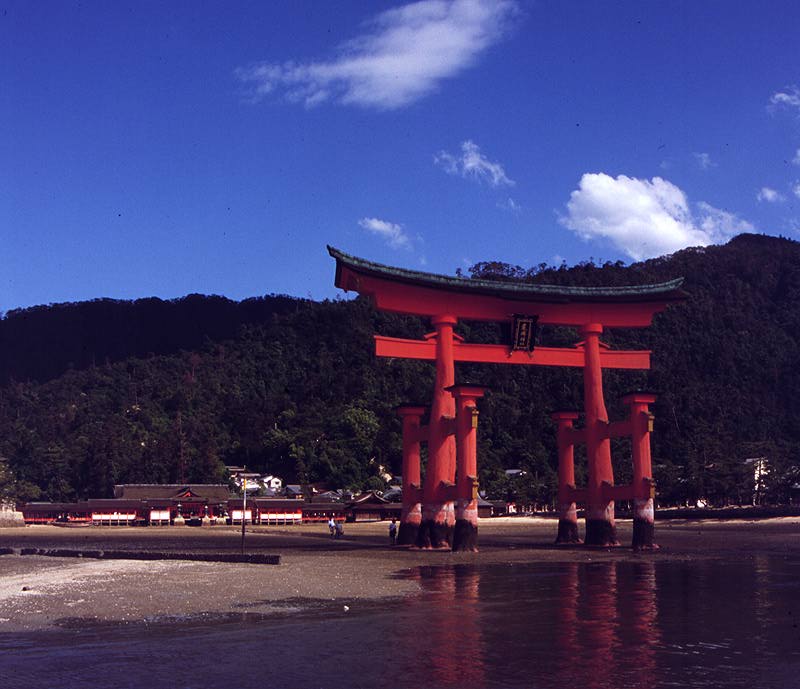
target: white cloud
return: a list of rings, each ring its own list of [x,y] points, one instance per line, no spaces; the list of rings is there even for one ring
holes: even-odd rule
[[[498,202],[497,206],[503,210],[516,214],[520,213],[522,209],[521,205],[512,198],[509,197],[504,200]]]
[[[326,101],[379,109],[395,109],[408,105],[433,91],[444,79],[451,78],[474,64],[481,53],[502,38],[519,12],[516,0],[423,0],[382,12],[366,24],[364,33],[338,46],[335,56],[328,60],[304,62],[261,63],[236,70],[236,76],[251,88],[250,95],[255,101],[275,92],[282,92],[290,102],[303,102],[308,108]]]
[[[798,198],[800,198],[800,182],[796,182],[793,186],[792,190],[794,195]]]
[[[621,175],[615,178],[603,173],[591,174],[582,175],[578,189],[573,191],[567,204],[567,215],[559,219],[561,223],[585,240],[607,240],[634,260],[638,260],[670,253],[689,246],[701,246],[722,242],[739,233],[753,230],[753,225],[706,203],[697,203],[697,214],[691,212],[685,193],[667,180],[655,176],[652,180],[634,178]]]
[[[795,85],[787,87],[785,91],[774,93],[770,99],[770,104],[774,106],[786,106],[792,108],[796,108],[800,111],[800,88]]]
[[[694,152],[693,155],[699,167],[704,170],[709,169],[717,165],[711,159],[709,154],[704,152]]]
[[[449,174],[458,175],[465,178],[471,177],[479,181],[483,181],[494,187],[505,186],[514,186],[515,182],[508,177],[500,163],[489,161],[481,152],[479,147],[469,139],[461,144],[461,155],[455,156],[442,150],[434,156],[434,163],[443,168]]]
[[[385,240],[389,246],[395,249],[410,249],[412,245],[411,239],[403,230],[402,225],[374,218],[369,218],[365,217],[358,221],[359,226]]]
[[[773,203],[783,201],[784,199],[783,195],[778,192],[778,191],[768,187],[762,187],[757,194],[757,200],[760,202],[765,201],[763,202]]]
[[[794,157],[791,162],[796,165],[800,166],[800,148],[798,148]]]

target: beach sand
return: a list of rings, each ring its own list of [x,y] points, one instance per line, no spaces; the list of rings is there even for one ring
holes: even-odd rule
[[[660,550],[638,554],[624,546],[617,548],[554,547],[555,520],[515,517],[480,520],[480,553],[425,552],[389,547],[387,522],[347,524],[343,540],[330,540],[325,524],[284,527],[248,527],[246,551],[281,554],[280,565],[223,563],[186,560],[114,560],[11,555],[0,556],[0,632],[45,629],[88,621],[99,623],[154,622],[205,616],[284,613],[311,600],[351,606],[367,601],[412,595],[419,591],[417,582],[397,574],[414,567],[505,562],[544,562],[653,559],[748,558],[766,554],[800,557],[800,517],[745,521],[673,520],[656,525]],[[0,530],[0,547],[137,550],[190,553],[222,553],[241,552],[241,530],[236,527],[184,528],[78,527],[34,526]],[[621,543],[630,543],[631,522],[617,522]]]

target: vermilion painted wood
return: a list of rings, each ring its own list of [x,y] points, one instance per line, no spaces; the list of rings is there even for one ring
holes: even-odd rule
[[[654,483],[652,477],[650,438],[650,420],[649,405],[655,403],[656,395],[640,392],[623,396],[623,402],[629,406],[629,417],[633,465],[632,494],[634,513],[633,547],[637,549],[657,547],[654,542]]]
[[[448,489],[455,483],[456,463],[456,451],[453,424],[456,409],[454,397],[446,388],[453,385],[455,376],[453,355],[454,343],[453,327],[457,321],[456,317],[448,314],[440,314],[432,319],[436,332],[436,375],[428,431],[428,460],[423,487],[422,519],[418,543],[419,547],[450,548],[452,541],[452,533],[455,523],[454,505]]]
[[[551,418],[557,423],[559,522],[556,543],[580,543],[578,532],[577,507],[572,493],[575,487],[574,464],[574,439],[577,434],[573,428],[574,421],[578,419],[579,413],[570,411],[562,411],[551,414]]]
[[[397,411],[403,422],[402,435],[403,442],[402,447],[403,504],[397,543],[401,545],[412,545],[416,543],[421,519],[421,475],[420,442],[427,439],[427,433],[423,433],[420,421],[426,410],[425,406],[400,406]]]
[[[585,434],[588,470],[587,475],[586,529],[585,542],[589,545],[617,545],[615,530],[614,502],[604,497],[601,486],[605,483],[613,486],[614,482],[608,433],[608,418],[603,395],[599,337],[603,330],[603,325],[599,323],[590,323],[581,327],[581,334],[584,339],[585,366],[583,370],[584,382]]]
[[[679,289],[681,280],[641,287],[576,288],[539,285],[515,286],[432,275],[371,263],[328,248],[337,263],[336,286],[369,296],[379,310],[430,317],[436,330],[421,341],[375,336],[377,356],[436,361],[436,374],[430,420],[425,433],[417,421],[404,428],[404,458],[415,453],[405,445],[428,441],[429,457],[422,493],[423,501],[419,545],[444,547],[454,521],[452,499],[462,500],[467,479],[478,472],[464,458],[473,451],[474,440],[463,425],[467,410],[459,397],[459,419],[456,415],[454,362],[583,367],[585,428],[574,429],[575,412],[557,413],[559,457],[559,501],[562,507],[562,522],[569,522],[570,537],[577,537],[575,502],[586,504],[587,544],[615,545],[614,500],[631,499],[635,501],[634,546],[648,547],[652,540],[653,510],[648,407],[656,398],[641,392],[624,398],[631,410],[628,419],[610,425],[603,397],[602,368],[649,370],[650,351],[612,351],[599,339],[604,327],[648,327],[656,313],[687,296]],[[511,351],[510,346],[469,344],[452,331],[459,319],[510,322],[516,314],[536,315],[539,324],[578,327],[584,339],[573,348],[538,347],[532,352]],[[631,486],[615,486],[610,453],[610,437],[631,436],[635,479]],[[584,489],[574,488],[573,445],[578,442],[586,443],[588,478]],[[418,499],[419,489],[410,485],[407,500]],[[459,461],[456,468],[456,441],[458,435]]]
[[[585,355],[583,347],[569,348],[538,347],[532,352],[512,351],[506,345],[471,344],[455,341],[453,345],[453,357],[455,362],[463,362],[578,367],[584,367]],[[424,360],[436,360],[436,339],[418,340],[396,338],[374,335],[376,355],[380,357],[406,358]],[[646,370],[650,368],[650,350],[620,350],[600,349],[600,366],[604,368]]]
[[[514,313],[537,314],[539,324],[580,326],[585,323],[600,322],[607,327],[646,327],[650,325],[655,314],[665,309],[673,300],[656,298],[651,301],[621,302],[608,303],[554,300],[550,301],[511,299],[493,296],[445,291],[440,288],[397,282],[379,277],[356,273],[344,264],[339,264],[337,286],[348,291],[355,291],[373,298],[376,308],[392,312],[432,317],[444,313],[457,314],[460,319],[504,322],[512,319]]]
[[[477,551],[478,520],[477,493],[477,423],[478,411],[476,407],[476,400],[484,396],[485,388],[479,386],[463,385],[454,385],[447,389],[454,396],[456,404],[456,417],[455,430],[457,455],[456,486],[456,520],[452,546],[454,550]]]

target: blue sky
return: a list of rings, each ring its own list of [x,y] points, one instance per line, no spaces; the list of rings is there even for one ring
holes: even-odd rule
[[[630,261],[723,240],[745,230],[797,238],[800,233],[800,2],[613,2],[434,0],[412,3],[366,1],[220,2],[0,2],[0,310],[93,298],[177,297],[190,293],[219,294],[238,299],[276,292],[318,299],[337,296],[325,244],[380,262],[447,274],[481,260],[501,260],[525,266],[596,259]]]

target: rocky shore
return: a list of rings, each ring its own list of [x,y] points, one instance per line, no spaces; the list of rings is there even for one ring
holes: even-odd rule
[[[63,556],[0,554],[0,633],[51,628],[87,620],[102,623],[152,622],[207,616],[280,613],[313,600],[350,607],[366,601],[413,595],[419,591],[417,582],[396,574],[420,566],[506,562],[545,562],[643,559],[747,558],[765,554],[800,554],[800,517],[778,519],[721,521],[674,520],[657,524],[657,540],[662,547],[655,552],[635,553],[626,547],[597,549],[578,546],[553,546],[556,522],[547,519],[505,518],[480,521],[480,553],[415,552],[389,546],[387,523],[347,524],[344,538],[331,541],[325,525],[247,529],[245,551],[266,562],[270,555],[280,555],[280,565],[217,561],[241,552],[241,531],[235,527],[188,528],[76,527],[35,526],[22,529],[0,529],[0,551],[16,553],[22,549],[61,550]],[[66,550],[76,553],[106,551],[115,553],[114,558],[63,557]],[[621,543],[630,543],[631,522],[620,521],[617,526]],[[124,551],[157,554],[176,559],[127,559]]]

